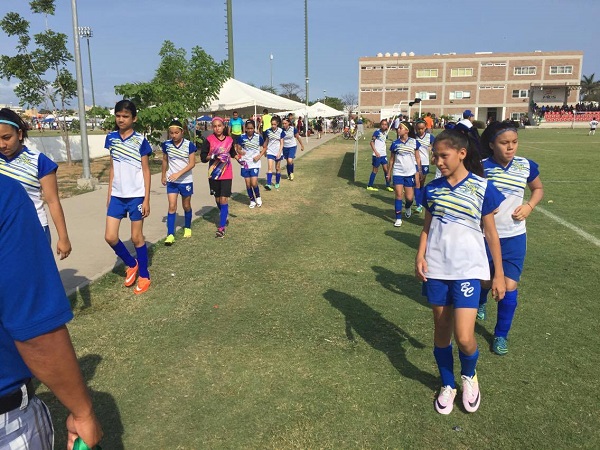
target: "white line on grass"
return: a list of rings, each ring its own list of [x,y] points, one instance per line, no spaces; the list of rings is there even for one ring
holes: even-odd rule
[[[545,180],[542,182],[547,183],[583,183],[587,184],[592,183],[600,183],[600,180]]]
[[[578,227],[566,221],[552,213],[546,210],[538,205],[537,210],[557,222],[561,225],[571,230],[596,246],[600,247],[600,240],[594,236],[584,231]]]

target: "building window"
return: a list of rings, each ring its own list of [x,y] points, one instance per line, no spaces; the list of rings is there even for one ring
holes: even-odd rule
[[[473,76],[473,68],[455,68],[451,69],[451,77],[464,77]]]
[[[481,90],[485,90],[492,89],[492,86],[479,86],[480,91]]]
[[[514,75],[536,75],[536,67],[534,66],[520,66],[518,67],[514,67]]]
[[[422,91],[422,92],[415,93],[417,98],[421,98],[423,100],[433,100],[437,99],[437,93],[433,92]]]
[[[400,65],[396,66],[386,66],[386,68],[390,70],[393,69],[407,69],[409,68],[408,65]]]
[[[511,114],[511,120],[516,121],[521,121],[519,120],[527,114],[523,112],[514,112],[512,113]]]
[[[513,90],[512,93],[512,97],[515,98],[528,98],[528,90]]]
[[[493,86],[492,89],[497,90],[501,90],[506,88],[506,86],[504,85],[501,85],[497,86]]]
[[[419,78],[434,78],[438,77],[438,69],[418,69],[416,72],[416,77]]]
[[[407,87],[398,87],[396,88],[385,88],[385,91],[388,92],[409,91]]]
[[[471,92],[469,91],[451,91],[449,94],[449,99],[451,100],[470,99],[471,97]]]
[[[549,74],[572,74],[573,72],[573,66],[569,65],[564,65],[566,66],[550,66],[550,69]]]

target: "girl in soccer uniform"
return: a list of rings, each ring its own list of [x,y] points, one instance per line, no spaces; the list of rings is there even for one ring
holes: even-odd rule
[[[370,191],[379,191],[373,185],[380,166],[382,166],[386,183],[386,189],[391,192],[393,189],[390,185],[390,181],[388,176],[389,170],[387,156],[387,148],[386,143],[388,132],[388,121],[384,119],[380,121],[380,128],[373,133],[370,145],[373,153],[372,156],[372,163],[373,169],[366,189]]]
[[[416,212],[421,214],[422,210],[421,199],[422,195],[421,192],[426,183],[426,178],[429,171],[430,159],[430,155],[435,138],[430,132],[428,126],[424,120],[417,120],[415,127],[416,134],[415,138],[420,145],[419,150],[421,161],[421,170],[416,173],[419,179],[419,186],[415,190],[415,194]]]
[[[266,150],[268,165],[268,169],[265,189],[270,191],[272,188],[272,176],[273,168],[275,165],[276,175],[275,188],[278,189],[280,185],[281,173],[281,165],[283,146],[283,131],[279,126],[279,122],[278,118],[274,117],[271,120],[271,127],[265,131],[263,136],[264,140],[264,146]]]
[[[491,182],[481,177],[483,171],[477,150],[468,136],[453,130],[446,130],[438,135],[434,144],[434,161],[443,176],[430,182],[424,189],[424,204],[426,211],[415,264],[416,276],[423,281],[423,292],[432,306],[434,322],[434,355],[441,376],[442,386],[434,404],[435,410],[444,415],[451,412],[456,394],[453,366],[452,334],[458,344],[463,393],[462,397],[463,405],[468,412],[476,412],[480,403],[479,386],[475,368],[479,354],[474,332],[480,289],[480,279],[489,279],[489,268],[481,225],[482,221],[491,255],[498,268],[493,278],[492,291],[495,300],[502,300],[505,290],[505,284],[501,261],[500,244],[494,221],[494,212],[505,198]]]
[[[175,238],[175,226],[177,211],[177,198],[181,194],[184,213],[184,238],[191,238],[191,228],[192,216],[191,197],[193,193],[193,181],[192,170],[195,166],[196,159],[194,154],[197,150],[196,145],[183,137],[183,126],[180,121],[174,120],[169,124],[168,131],[170,140],[163,142],[161,146],[163,152],[162,171],[162,185],[167,187],[168,203],[167,228],[167,237],[164,244],[168,246],[173,245]]]
[[[17,113],[7,108],[2,108],[0,112],[0,173],[19,181],[36,207],[38,217],[50,244],[51,240],[47,216],[43,205],[45,200],[47,204],[59,238],[57,244],[56,251],[61,260],[69,256],[72,248],[68,235],[64,213],[60,201],[56,173],[58,166],[44,154],[38,151],[29,149],[24,145],[24,141],[27,137],[27,126]]]
[[[148,267],[148,252],[143,233],[143,220],[150,215],[150,187],[151,177],[149,163],[149,156],[153,151],[144,136],[134,130],[133,126],[137,119],[137,109],[132,101],[122,100],[115,105],[115,117],[118,130],[108,134],[105,140],[105,148],[110,152],[111,162],[109,177],[105,239],[117,256],[121,258],[126,266],[126,278],[124,284],[128,287],[134,284],[139,273],[138,283],[134,290],[134,294],[141,294],[149,289],[151,282]],[[129,252],[124,244],[119,238],[119,231],[121,220],[129,215],[131,223],[131,240],[136,249],[137,261]]]
[[[265,152],[263,136],[254,132],[256,127],[254,120],[247,120],[245,124],[245,134],[241,135],[236,146],[237,152],[240,157],[239,161],[242,165],[241,172],[241,176],[245,179],[246,188],[250,201],[249,208],[262,207],[262,202],[258,180],[259,173],[261,166],[261,160]]]
[[[407,122],[400,122],[397,131],[397,139],[392,144],[390,149],[391,153],[391,165],[390,170],[387,175],[389,181],[390,177],[393,176],[394,189],[395,193],[395,215],[396,219],[394,226],[399,228],[402,224],[402,218],[403,198],[406,197],[405,212],[405,218],[411,218],[411,208],[414,198],[414,188],[420,186],[416,174],[421,172],[420,146],[419,142],[414,139],[414,132],[411,125]]]
[[[220,238],[225,238],[225,231],[228,221],[228,215],[229,207],[228,202],[232,189],[232,170],[231,159],[233,158],[239,161],[239,156],[236,152],[232,138],[225,135],[225,127],[223,119],[219,117],[213,117],[212,122],[213,134],[207,137],[204,142],[201,152],[201,159],[203,163],[209,162],[208,176],[211,195],[214,195],[217,206],[220,210],[219,223],[215,237]]]
[[[292,126],[289,118],[285,118],[282,122],[283,130],[281,137],[283,138],[283,158],[287,161],[286,171],[287,169],[288,180],[293,181],[294,179],[294,160],[296,153],[298,142],[301,147],[301,151],[304,151],[304,145],[296,128]]]
[[[491,149],[492,155],[483,161],[485,175],[507,199],[500,205],[498,213],[494,217],[497,230],[499,235],[502,254],[501,263],[507,290],[504,299],[498,302],[497,318],[492,349],[497,355],[505,355],[508,351],[507,340],[517,306],[518,287],[526,253],[526,219],[543,197],[543,186],[539,176],[538,164],[516,154],[518,147],[518,132],[512,121],[505,122],[493,122],[487,127],[482,136],[482,147]],[[481,320],[485,319],[485,307],[489,290],[489,282],[483,282],[478,316]],[[492,275],[498,266],[487,251]],[[530,200],[523,204],[526,185],[531,192]]]

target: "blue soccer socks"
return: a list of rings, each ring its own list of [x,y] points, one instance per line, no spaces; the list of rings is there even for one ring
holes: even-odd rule
[[[453,370],[454,369],[453,360],[453,352],[452,343],[448,347],[442,348],[435,346],[433,351],[434,355],[440,374],[442,381],[442,386],[449,386],[454,389],[455,387],[455,382]]]
[[[136,250],[139,267],[139,276],[145,278],[151,278],[148,270],[148,261],[149,263],[147,247],[145,243],[140,247],[136,247]]]
[[[395,199],[395,209],[396,219],[401,219],[402,215],[403,200],[402,202],[402,200]]]
[[[168,235],[172,235],[176,232],[175,231],[176,213],[168,213],[167,218],[167,233]]]
[[[189,229],[190,227],[191,229],[192,215],[192,211],[191,209],[188,211],[184,211],[184,227]]]
[[[282,173],[278,172],[276,174],[276,184],[280,184],[281,178],[281,174]]]
[[[121,258],[125,265],[129,267],[136,267],[136,261],[134,257],[130,254],[123,242],[120,239],[117,244],[112,247],[116,255]]]
[[[506,339],[510,330],[517,306],[518,289],[513,291],[507,291],[503,299],[497,303],[498,307],[497,316],[497,322],[494,334],[497,337],[502,337]]]
[[[368,186],[373,186],[376,177],[376,173],[372,172],[370,175],[370,177],[369,181]]]
[[[252,188],[247,188],[247,193],[249,197],[250,200],[253,201],[255,200],[254,196],[254,192]]]
[[[476,365],[478,360],[479,354],[478,347],[472,355],[467,355],[459,350],[459,357],[461,364],[461,374],[468,377],[472,377],[475,375]]]
[[[228,211],[228,204],[222,204],[221,206],[220,213],[220,217],[219,228],[223,228],[227,225]]]
[[[266,183],[267,185],[271,185],[272,183],[272,174],[273,173],[269,172],[268,171],[266,179]]]

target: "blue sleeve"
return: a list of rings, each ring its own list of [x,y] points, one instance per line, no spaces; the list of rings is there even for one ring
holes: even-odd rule
[[[65,324],[73,318],[70,305],[65,293],[52,252],[32,202],[20,185],[12,186],[2,180],[2,198],[0,202],[0,257],[4,261],[10,261],[0,272],[0,325],[15,341],[25,341],[45,334]]]
[[[140,154],[141,156],[145,156],[150,154],[152,153],[152,149],[149,143],[146,138],[143,138],[142,145],[141,143],[140,150]]]
[[[504,195],[494,186],[493,182],[487,181],[487,187],[485,193],[481,212],[483,216],[487,215],[493,212],[505,199]]]
[[[294,135],[294,136],[299,133],[298,129],[294,127],[293,129]]]
[[[54,172],[58,169],[58,165],[47,157],[44,153],[40,153],[38,160],[38,179],[42,178],[50,173]]]
[[[110,133],[106,136],[105,141],[104,148],[110,150],[111,142]]]
[[[372,138],[372,140],[376,140],[379,135],[379,130],[377,130],[373,133]]]
[[[244,142],[245,144],[243,137],[242,139],[242,135],[241,135],[239,136],[238,136],[236,140],[238,141],[235,143],[241,146],[244,146]]]
[[[418,150],[421,146],[420,142],[416,140],[415,139],[416,143],[416,148],[414,149]]]
[[[435,136],[431,134],[430,135],[430,144],[433,144],[435,141]]]
[[[166,154],[167,154],[167,150],[166,152],[167,147],[167,143],[166,141],[162,143],[161,144],[161,148],[163,153]]]
[[[191,154],[196,152],[197,150],[197,149],[196,145],[192,142],[190,140],[189,149],[189,153]]]
[[[394,141],[391,146],[390,148],[390,152],[392,153],[396,153],[397,145],[396,141]]]
[[[527,183],[529,183],[536,179],[539,175],[539,168],[538,164],[531,160],[527,160],[529,161],[530,169],[530,173],[528,178],[527,179]]]
[[[285,130],[282,130],[280,137],[282,139],[286,137],[286,133]]]
[[[268,131],[264,131],[263,134],[263,140],[266,141],[268,140]]]
[[[259,146],[263,146],[265,141],[266,140],[262,137],[264,136],[259,136]]]
[[[431,208],[429,202],[430,196],[430,192],[428,188],[428,185],[424,186],[426,187],[420,189],[421,193],[421,198],[419,199],[421,202],[420,204],[424,206],[431,213],[434,209],[432,204]]]

